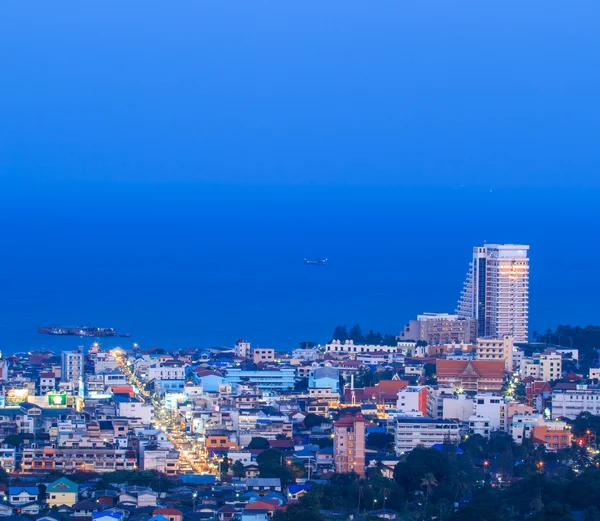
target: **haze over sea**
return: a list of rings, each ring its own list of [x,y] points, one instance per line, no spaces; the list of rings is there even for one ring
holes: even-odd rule
[[[417,2],[347,0],[233,1],[225,2],[130,0],[40,2],[26,8],[20,0],[4,0],[0,6],[0,347],[5,353],[34,348],[71,349],[85,340],[37,335],[36,326],[53,324],[109,326],[133,336],[103,343],[171,348],[232,344],[241,335],[256,345],[288,349],[305,340],[325,342],[339,322],[392,334],[422,311],[454,311],[473,247],[487,241],[531,244],[530,330],[598,322],[600,153],[600,59],[599,2],[545,0],[490,2],[472,0]],[[326,266],[304,266],[303,258],[330,258]]]
[[[35,214],[15,200],[0,209],[3,222],[19,222],[19,227],[5,228],[0,291],[0,343],[4,352],[42,348],[63,349],[90,344],[90,339],[60,338],[36,334],[36,326],[57,323],[111,326],[132,334],[131,339],[103,339],[103,346],[132,344],[171,348],[233,344],[240,335],[257,345],[288,349],[303,340],[326,341],[337,323],[356,323],[386,332],[398,332],[407,320],[424,311],[453,311],[463,281],[472,246],[487,241],[531,243],[531,327],[541,329],[561,323],[592,323],[597,317],[598,272],[593,224],[598,218],[591,195],[577,194],[578,204],[560,202],[564,194],[550,193],[532,200],[527,193],[500,190],[399,188],[377,189],[360,188],[270,189],[259,187],[242,191],[213,186],[189,198],[183,189],[166,194],[160,189],[130,197],[125,188],[119,197],[96,193],[70,202],[39,200]],[[326,266],[306,266],[303,257],[331,259]],[[573,228],[563,216],[583,224]]]

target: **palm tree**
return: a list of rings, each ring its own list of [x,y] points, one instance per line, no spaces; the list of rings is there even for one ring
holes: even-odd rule
[[[432,473],[427,473],[422,479],[421,484],[426,490],[426,495],[425,506],[427,505],[428,499],[432,491],[433,487],[438,485],[437,479],[435,477]]]

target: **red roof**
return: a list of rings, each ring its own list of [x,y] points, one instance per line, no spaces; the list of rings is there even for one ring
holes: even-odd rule
[[[279,506],[279,502],[275,500],[258,500],[254,502],[246,505],[245,510],[265,510],[274,511]]]
[[[40,373],[40,378],[55,378],[55,374],[51,372],[42,372],[44,373]]]
[[[159,515],[157,514],[166,515],[183,515],[182,511],[172,508],[158,508],[153,511],[153,515]]]
[[[471,361],[438,359],[436,362],[436,372],[438,377],[458,377],[471,372],[476,376],[483,378],[503,378],[505,371],[505,365],[503,360],[475,360]]]
[[[282,440],[270,440],[269,442],[270,448],[293,448],[294,446],[294,442],[290,439],[286,439]]]

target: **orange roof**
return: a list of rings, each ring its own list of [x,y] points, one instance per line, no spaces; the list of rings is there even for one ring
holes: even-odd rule
[[[471,361],[457,360],[448,360],[438,359],[436,362],[436,372],[438,377],[457,377],[471,373],[482,378],[503,378],[505,371],[505,365],[503,360],[475,360]]]
[[[180,515],[184,514],[180,510],[172,508],[158,508],[153,511],[153,515],[161,514],[162,515]]]
[[[135,396],[134,395],[134,392],[132,387],[128,385],[124,386],[120,386],[114,385],[116,386],[111,386],[111,391],[112,389],[113,394],[127,394],[131,397]]]
[[[274,511],[277,507],[274,500],[266,501],[268,500],[259,500],[252,503],[246,504],[245,510],[256,510],[254,509]]]

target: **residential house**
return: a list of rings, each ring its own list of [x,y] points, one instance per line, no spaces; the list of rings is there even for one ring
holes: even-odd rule
[[[79,488],[78,485],[66,478],[60,478],[60,479],[48,485],[46,492],[46,502],[51,507],[65,505],[71,507],[77,503],[78,499],[78,492]]]

